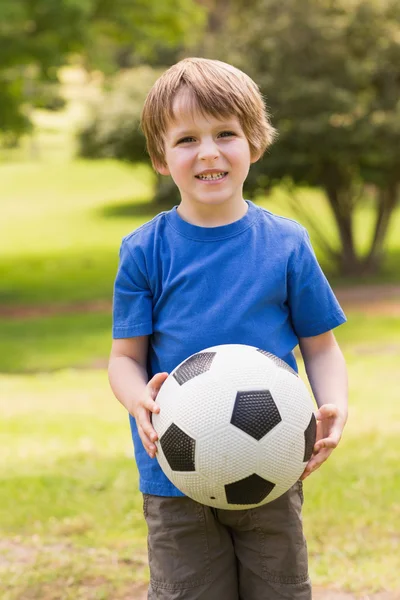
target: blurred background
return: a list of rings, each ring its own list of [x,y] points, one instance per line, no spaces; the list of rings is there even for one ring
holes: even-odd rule
[[[6,600],[119,600],[144,598],[147,578],[146,534],[127,417],[108,388],[106,368],[111,339],[112,290],[121,238],[159,212],[180,202],[171,180],[157,176],[151,169],[138,123],[142,104],[151,85],[163,70],[184,56],[202,56],[227,61],[247,72],[259,84],[280,137],[263,159],[251,168],[244,195],[276,213],[296,219],[307,226],[320,261],[350,320],[336,332],[350,368],[350,419],[342,442],[329,463],[307,480],[304,519],[316,598],[370,598],[390,600],[400,597],[400,405],[398,392],[400,348],[400,3],[396,0],[65,0],[2,0],[0,9],[0,456],[2,466],[0,492],[0,596]]]

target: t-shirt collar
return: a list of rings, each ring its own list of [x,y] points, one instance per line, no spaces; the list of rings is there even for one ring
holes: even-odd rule
[[[214,227],[204,227],[191,224],[181,218],[177,210],[178,206],[174,206],[167,214],[167,218],[170,225],[179,233],[185,237],[193,240],[206,241],[214,241],[236,236],[252,225],[258,216],[258,208],[253,202],[246,200],[248,207],[246,214],[238,220],[226,225]]]

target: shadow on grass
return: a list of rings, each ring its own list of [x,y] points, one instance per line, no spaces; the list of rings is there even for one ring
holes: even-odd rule
[[[94,247],[87,251],[76,252],[70,251],[41,255],[21,255],[5,257],[1,262],[0,271],[0,303],[9,306],[24,306],[74,303],[106,299],[111,300],[114,280],[118,262],[118,249],[119,239],[116,240],[115,248],[101,248],[99,239],[99,247]]]
[[[157,203],[153,201],[149,201],[148,199],[143,199],[139,200],[134,200],[126,202],[114,203],[100,208],[96,213],[105,218],[124,218],[133,217],[142,219],[143,221],[151,219],[162,211],[169,210],[173,207],[173,203]]]
[[[93,312],[64,314],[30,319],[0,319],[0,372],[17,374],[41,372],[49,372],[66,368],[93,368],[106,366],[111,344],[111,311],[109,312]]]

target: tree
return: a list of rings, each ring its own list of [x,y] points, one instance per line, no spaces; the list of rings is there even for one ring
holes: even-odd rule
[[[261,87],[272,113],[272,119],[279,132],[278,140],[262,161],[253,166],[247,183],[249,192],[255,194],[282,180],[320,187],[324,190],[338,228],[341,245],[339,249],[332,246],[314,218],[309,215],[309,224],[316,230],[326,250],[336,262],[341,272],[348,275],[373,272],[379,269],[384,253],[384,241],[398,196],[400,179],[400,4],[392,0],[336,0],[233,0],[219,30],[206,38],[205,50],[209,55],[232,63],[249,73]],[[354,216],[358,207],[365,199],[366,186],[375,194],[375,223],[368,250],[362,257],[357,251],[354,236]]]
[[[57,68],[63,64],[71,53],[81,53],[89,67],[106,68],[110,71],[116,70],[121,49],[128,55],[150,58],[162,48],[173,47],[183,43],[190,34],[190,28],[193,24],[199,28],[202,21],[202,9],[192,0],[93,0],[19,0],[15,2],[7,0],[0,4],[0,133],[9,132],[17,136],[30,127],[29,116],[24,108],[26,104],[35,104],[42,82],[57,82]]]
[[[120,72],[114,76],[110,82],[110,89],[104,92],[102,98],[93,106],[92,117],[79,132],[79,155],[88,158],[113,158],[134,163],[140,162],[151,165],[151,161],[146,151],[146,144],[144,136],[140,128],[140,117],[144,101],[149,90],[163,70],[153,68],[147,65],[142,66]],[[179,193],[171,178],[155,174],[155,193],[153,200],[155,204],[171,206],[179,202]]]

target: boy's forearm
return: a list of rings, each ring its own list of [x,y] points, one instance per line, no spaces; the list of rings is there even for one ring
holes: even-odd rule
[[[314,396],[319,407],[324,404],[333,404],[337,406],[343,426],[345,425],[347,419],[348,409],[348,384],[346,364],[342,353],[336,341],[325,348],[314,353],[302,350],[306,371]]]
[[[133,414],[133,410],[138,398],[145,393],[148,377],[146,370],[141,365],[131,358],[126,356],[118,356],[110,358],[108,370],[109,381],[114,394],[123,406],[127,409],[130,414]]]

